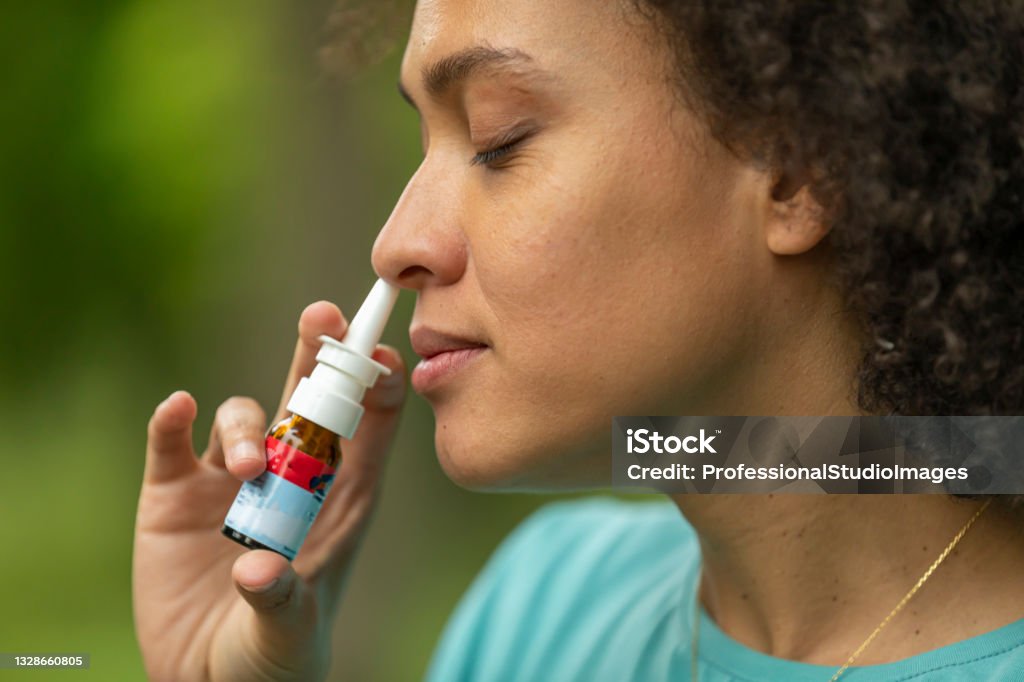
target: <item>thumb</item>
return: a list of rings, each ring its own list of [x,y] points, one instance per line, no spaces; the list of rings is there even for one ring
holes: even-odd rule
[[[232,576],[237,590],[253,610],[257,645],[266,655],[286,666],[298,663],[308,655],[312,638],[317,626],[317,607],[313,592],[282,555],[267,550],[252,550],[240,556],[233,565]]]

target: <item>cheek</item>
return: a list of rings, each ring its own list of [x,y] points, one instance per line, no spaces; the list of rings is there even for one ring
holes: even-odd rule
[[[643,233],[651,221],[644,197],[637,197],[631,178],[624,177],[610,160],[618,150],[601,149],[603,153],[584,156],[568,150],[578,148],[571,139],[560,145],[567,150],[552,152],[555,159],[546,163],[536,162],[522,172],[514,170],[507,178],[496,177],[491,194],[474,203],[486,208],[466,222],[477,227],[468,238],[481,294],[489,302],[503,333],[513,334],[522,341],[539,337],[552,325],[584,331],[595,318],[594,309],[619,299],[635,284],[635,272],[645,267],[645,251],[650,251],[650,236]]]
[[[509,354],[563,358],[567,348],[575,354],[627,354],[660,341],[665,332],[676,333],[690,322],[722,314],[723,305],[734,303],[751,271],[750,238],[743,207],[737,205],[733,167],[727,160],[703,152],[697,161],[693,145],[678,137],[668,146],[639,127],[632,135],[606,136],[621,142],[604,144],[587,154],[565,153],[546,167],[530,170],[531,183],[510,176],[506,186],[485,201],[487,215],[474,215],[469,224],[488,226],[469,238],[477,283],[495,318],[496,339]],[[566,148],[586,149],[581,140],[574,140]]]

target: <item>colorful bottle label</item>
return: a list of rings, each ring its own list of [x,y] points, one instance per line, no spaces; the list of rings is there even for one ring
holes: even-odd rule
[[[295,557],[321,507],[335,476],[335,468],[268,435],[266,439],[267,469],[259,477],[244,483],[226,517],[225,525],[292,559]]]

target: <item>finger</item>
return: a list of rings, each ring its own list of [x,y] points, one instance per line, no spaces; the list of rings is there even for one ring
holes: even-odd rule
[[[391,445],[407,390],[405,363],[398,351],[388,346],[380,345],[374,351],[373,358],[391,369],[391,375],[381,376],[376,383],[366,394],[363,401],[365,411],[350,444],[344,450],[349,461],[356,461],[361,465],[372,462],[382,462]]]
[[[287,559],[277,553],[266,550],[252,550],[240,556],[233,565],[232,576],[236,589],[252,608],[256,622],[256,634],[260,641],[272,643],[283,648],[273,653],[284,658],[291,658],[289,648],[295,647],[296,651],[310,647],[308,638],[316,626],[316,604],[313,592],[297,574]]]
[[[316,356],[322,344],[317,337],[325,334],[337,339],[342,338],[347,330],[347,322],[337,306],[327,301],[319,301],[308,306],[301,315],[298,326],[298,339],[290,368],[286,380],[279,407],[276,413],[275,422],[284,417],[287,403],[300,379],[309,375],[316,365]]]
[[[391,375],[381,375],[373,387],[367,392],[362,402],[368,413],[377,412],[388,412],[400,408],[404,402],[407,390],[406,371],[404,360],[398,351],[393,347],[381,344],[377,346],[373,354],[373,359],[391,369]]]
[[[255,400],[245,397],[232,397],[221,404],[216,413],[211,431],[209,446],[203,459],[216,466],[224,467],[234,476],[243,480],[250,480],[262,473],[266,465],[266,459],[264,443],[266,428],[266,417],[262,408]]]
[[[176,391],[156,407],[148,425],[147,451],[144,478],[145,482],[156,483],[172,480],[192,473],[199,466],[192,445],[192,425],[197,413],[197,405],[191,395],[184,391]]]

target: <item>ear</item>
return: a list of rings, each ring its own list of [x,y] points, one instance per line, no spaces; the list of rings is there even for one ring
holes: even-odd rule
[[[810,174],[802,168],[790,166],[773,172],[770,190],[770,196],[766,197],[767,211],[765,227],[765,237],[768,248],[777,255],[797,255],[810,250],[822,240],[829,231],[824,209],[813,196],[810,189]]]

